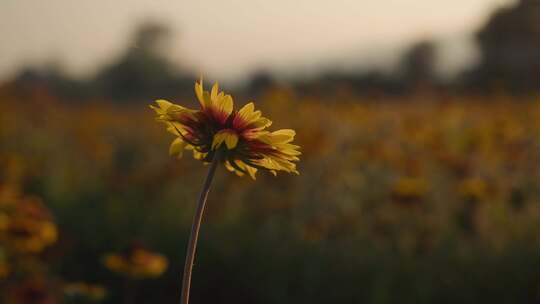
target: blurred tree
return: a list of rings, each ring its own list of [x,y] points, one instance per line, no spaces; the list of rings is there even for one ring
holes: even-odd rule
[[[259,94],[268,89],[276,85],[276,81],[271,73],[267,70],[261,69],[253,73],[247,83],[248,94]]]
[[[432,85],[436,76],[435,66],[436,56],[436,46],[432,41],[427,40],[418,42],[407,50],[402,59],[401,66],[400,66],[405,84],[409,86],[428,85]]]
[[[171,37],[171,30],[163,24],[150,22],[141,25],[135,33],[129,46],[125,53],[115,62],[106,67],[96,76],[95,83],[105,97],[120,100],[140,100],[159,97],[172,97],[186,86],[187,77],[182,75],[167,57],[166,49],[168,50]]]
[[[81,100],[87,97],[89,93],[87,82],[73,78],[65,72],[61,61],[57,60],[52,60],[41,67],[24,67],[19,72],[12,80],[8,82],[8,87],[12,88],[14,93],[21,94],[25,94],[41,90],[43,90],[61,99],[70,100]]]
[[[482,57],[481,62],[477,69],[473,72],[473,76],[477,83],[488,85],[496,84],[515,89],[531,89],[538,88],[538,83],[536,79],[540,76],[540,0],[521,0],[514,6],[502,8],[495,12],[484,26],[477,34]]]

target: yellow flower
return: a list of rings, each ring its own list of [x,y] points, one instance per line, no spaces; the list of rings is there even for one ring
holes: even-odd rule
[[[233,100],[231,96],[219,91],[218,83],[214,84],[210,92],[204,90],[202,80],[195,83],[195,92],[200,104],[200,110],[189,109],[164,100],[156,100],[157,106],[149,106],[157,113],[157,120],[165,123],[168,131],[177,136],[170,146],[169,153],[174,156],[181,157],[184,149],[192,150],[195,158],[210,163],[218,150],[221,154],[226,168],[240,176],[247,174],[254,179],[258,169],[268,170],[275,175],[278,170],[298,174],[295,162],[299,160],[299,146],[292,144],[296,131],[289,129],[284,129],[273,132],[264,130],[272,124],[270,120],[262,116],[261,111],[256,111],[252,101],[238,110],[234,110]]]
[[[408,202],[420,200],[426,193],[428,189],[428,185],[426,180],[422,178],[418,177],[402,177],[393,185],[392,194],[393,197],[402,202]]]
[[[151,252],[139,246],[137,246],[124,253],[112,253],[105,256],[103,261],[105,266],[111,271],[134,279],[151,278],[159,277],[168,267],[168,260],[163,256],[159,254]]]
[[[24,253],[39,253],[46,247],[56,242],[58,234],[57,228],[50,213],[39,199],[30,197],[25,197],[14,203],[10,206],[6,206],[0,210],[0,244],[4,244],[11,250]]]
[[[489,188],[487,183],[484,179],[476,177],[470,177],[461,181],[458,186],[458,190],[461,195],[466,198],[481,200],[488,196]]]
[[[20,252],[33,253],[37,253],[41,251],[46,247],[57,241],[57,230],[55,225],[50,222],[40,222],[19,218],[15,218],[11,220],[7,231],[5,231],[5,238],[12,249]]]

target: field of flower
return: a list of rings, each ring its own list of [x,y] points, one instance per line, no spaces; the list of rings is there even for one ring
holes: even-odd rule
[[[192,303],[540,303],[540,98],[484,97],[455,97],[424,94],[385,100],[371,100],[345,95],[335,98],[298,96],[286,89],[275,89],[261,96],[256,103],[278,128],[294,128],[297,132],[296,142],[301,146],[300,176],[281,174],[277,178],[260,171],[256,181],[234,175],[220,167],[211,191],[199,243],[192,287]],[[0,289],[1,303],[177,303],[185,250],[195,203],[206,169],[188,156],[179,161],[166,154],[172,137],[164,132],[147,105],[61,102],[41,91],[21,96],[0,91]]]

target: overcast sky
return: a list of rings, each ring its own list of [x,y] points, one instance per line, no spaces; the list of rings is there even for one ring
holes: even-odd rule
[[[136,23],[148,19],[161,20],[173,29],[175,41],[169,53],[195,72],[217,78],[230,79],[238,78],[258,68],[269,68],[275,71],[300,71],[332,64],[364,63],[383,64],[394,50],[420,39],[433,37],[445,43],[443,66],[448,69],[472,59],[472,52],[466,36],[482,25],[495,8],[515,2],[511,0],[269,0],[176,1],[168,0],[0,0],[0,79],[7,77],[23,64],[36,64],[53,59],[63,62],[68,70],[79,74],[90,73],[124,49]]]

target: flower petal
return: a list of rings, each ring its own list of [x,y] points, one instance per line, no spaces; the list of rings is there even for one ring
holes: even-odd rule
[[[249,102],[249,103],[242,107],[237,113],[234,118],[233,123],[233,128],[240,130],[247,128],[245,127],[253,128],[257,128],[259,125],[254,125],[261,117],[261,111],[255,111],[253,102]],[[268,120],[264,120],[261,125],[264,125]]]
[[[212,149],[214,150],[216,149],[224,142],[229,150],[234,149],[237,145],[239,139],[237,134],[233,131],[228,129],[224,130],[222,130],[215,134],[213,140],[212,145]]]
[[[219,89],[219,85],[217,82],[212,86],[211,93],[211,99],[212,101],[216,101],[218,97]]]
[[[231,96],[229,95],[225,95],[223,96],[217,100],[217,104],[216,104],[218,111],[225,114],[227,119],[232,112],[233,110],[233,100]]]
[[[294,130],[290,129],[282,129],[271,133],[270,139],[272,144],[279,144],[291,142],[293,140],[296,133]]]
[[[183,151],[186,145],[186,143],[181,139],[183,138],[178,137],[172,142],[169,148],[169,154],[172,156],[176,156],[179,158],[181,158],[183,154]]]
[[[212,106],[212,100],[210,95],[211,94],[204,90],[202,77],[200,81],[195,83],[195,92],[202,109],[204,109]]]
[[[238,136],[234,133],[227,133],[226,137],[225,138],[225,142],[228,149],[232,149],[236,147],[238,142]]]

